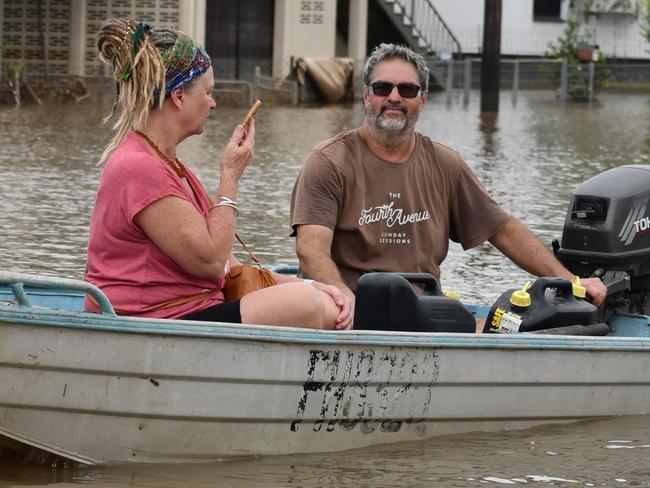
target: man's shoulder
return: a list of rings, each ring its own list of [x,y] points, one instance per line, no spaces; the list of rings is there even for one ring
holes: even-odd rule
[[[305,163],[305,168],[324,170],[337,174],[347,174],[354,169],[355,165],[349,163],[358,159],[360,150],[359,146],[361,139],[356,129],[342,132],[317,144],[310,152],[307,157]]]
[[[437,158],[441,158],[445,160],[463,161],[463,160],[459,153],[454,149],[444,144],[432,140],[427,136],[416,132],[416,135],[420,138],[422,145],[428,150],[426,151],[434,154]]]
[[[320,142],[312,149],[312,152],[318,152],[324,154],[330,154],[342,151],[347,151],[351,148],[359,144],[360,140],[360,137],[358,133],[358,129],[351,129],[339,133],[336,135]]]

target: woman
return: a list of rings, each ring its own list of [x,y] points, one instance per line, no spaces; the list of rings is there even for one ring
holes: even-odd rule
[[[351,328],[350,301],[338,288],[315,282],[310,286],[300,279],[274,274],[278,285],[245,295],[240,301],[225,302],[222,290],[227,269],[238,263],[231,252],[236,227],[238,186],[241,176],[253,157],[255,127],[253,119],[246,129],[241,125],[236,126],[221,157],[220,184],[212,199],[190,169],[177,159],[177,146],[189,136],[202,133],[208,114],[216,106],[212,96],[214,80],[210,57],[184,33],[123,19],[111,19],[102,26],[98,38],[99,58],[113,67],[117,88],[117,96],[111,116],[118,112],[117,133],[102,156],[105,166],[90,226],[86,279],[103,290],[119,313],[132,316],[345,329]],[[97,305],[87,300],[86,310],[97,311]]]

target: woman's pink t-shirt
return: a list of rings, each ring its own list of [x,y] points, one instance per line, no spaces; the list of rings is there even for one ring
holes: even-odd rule
[[[166,318],[177,318],[223,302],[223,278],[208,280],[190,275],[158,248],[134,222],[135,216],[147,206],[164,197],[173,196],[188,201],[207,219],[211,203],[201,184],[193,173],[188,170],[187,179],[193,191],[189,189],[170,167],[159,158],[137,134],[129,132],[123,141],[107,160],[98,191],[90,226],[86,276],[86,280],[100,288],[107,296],[119,314],[147,317]],[[177,300],[197,295],[203,293],[210,293],[200,299],[170,306],[164,306]],[[98,311],[98,307],[87,298],[86,311]]]

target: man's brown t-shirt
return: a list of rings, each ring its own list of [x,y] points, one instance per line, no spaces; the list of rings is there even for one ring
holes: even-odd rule
[[[291,199],[291,235],[295,235],[297,225],[313,224],[324,226],[334,231],[331,254],[347,286],[354,290],[359,277],[366,272],[386,271],[395,272],[429,272],[440,278],[440,265],[447,255],[449,238],[459,243],[466,249],[476,246],[491,237],[509,219],[509,215],[491,199],[474,174],[458,153],[417,133],[415,150],[407,161],[396,163],[383,160],[371,152],[357,130],[349,130],[317,145],[308,156],[294,186]]]

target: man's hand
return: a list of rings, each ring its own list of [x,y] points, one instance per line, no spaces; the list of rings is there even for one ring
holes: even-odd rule
[[[599,306],[606,299],[607,290],[600,278],[595,277],[593,278],[581,278],[580,282],[585,289],[588,295],[592,297],[592,302],[595,306]]]
[[[319,290],[329,295],[340,310],[340,312],[336,319],[336,330],[351,330],[353,326],[354,298],[346,294],[336,286],[328,285],[316,281],[311,284]]]

